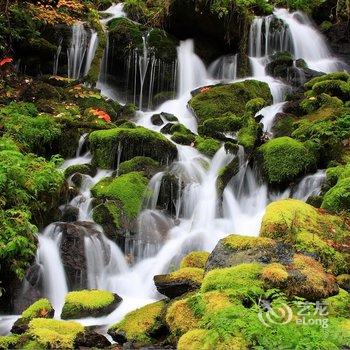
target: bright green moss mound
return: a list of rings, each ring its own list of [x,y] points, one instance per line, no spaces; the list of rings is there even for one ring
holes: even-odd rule
[[[280,137],[269,141],[258,149],[262,157],[264,171],[267,179],[270,184],[284,184],[292,181],[304,174],[315,166],[316,161],[313,154],[300,142],[288,137]]]
[[[65,178],[69,178],[72,175],[76,173],[85,174],[90,174],[91,172],[91,168],[89,164],[76,164],[78,165],[73,165],[67,168],[64,173]]]
[[[272,247],[275,245],[275,241],[271,239],[263,237],[255,237],[236,235],[230,235],[222,239],[222,241],[224,245],[232,250],[245,250],[255,248],[267,248]]]
[[[181,269],[190,267],[191,268],[197,268],[204,269],[208,258],[210,254],[208,252],[202,251],[193,251],[185,256],[182,260],[180,264]]]
[[[93,155],[93,164],[102,168],[112,168],[117,166],[118,154],[118,148],[121,153],[121,161],[129,160],[137,156],[143,156],[152,158],[162,164],[166,164],[176,158],[177,152],[175,145],[168,140],[160,133],[155,132],[142,127],[137,127],[135,128],[117,128],[106,130],[94,131],[89,136],[91,151]]]
[[[14,349],[18,341],[20,336],[18,335],[10,335],[6,336],[0,336],[0,349],[3,350]]]
[[[21,318],[28,319],[30,319],[44,317],[48,316],[53,310],[53,309],[48,299],[44,298],[37,301],[30,306],[22,313]]]
[[[139,212],[141,208],[143,196],[146,194],[148,180],[139,173],[135,172],[131,172],[120,176],[116,178],[107,178],[102,180],[91,189],[93,196],[100,199],[115,200],[121,203],[123,210],[130,219],[135,218]]]
[[[350,211],[350,177],[343,179],[339,180],[335,186],[325,193],[322,204],[322,208],[335,212]]]
[[[262,269],[262,265],[258,263],[250,263],[246,264],[242,264],[232,267],[220,269],[215,269],[208,272],[205,276],[200,291],[205,292],[213,290],[226,290],[231,289],[234,294],[238,297],[246,297],[249,295],[254,295],[262,293],[262,283],[259,279]]]
[[[64,319],[73,318],[77,318],[84,317],[80,315],[89,314],[92,316],[95,311],[105,309],[113,303],[115,299],[114,294],[108,291],[98,290],[84,290],[80,291],[76,291],[70,292],[66,295],[65,299],[65,303],[63,308],[61,317]]]
[[[350,294],[346,291],[342,289],[340,289],[338,294],[329,298],[325,299],[325,303],[327,304],[328,311],[331,316],[349,318],[350,312]]]
[[[155,303],[149,304],[143,307],[133,311],[127,314],[122,321],[113,326],[109,329],[108,333],[112,335],[121,333],[127,340],[131,342],[135,342],[139,345],[146,345],[152,343],[152,335],[163,325],[162,320],[162,316],[165,305],[165,301],[160,301]]]
[[[244,114],[247,102],[256,98],[261,98],[268,104],[272,103],[272,98],[268,84],[254,80],[248,80],[228,85],[219,85],[211,87],[206,91],[198,94],[191,99],[189,103],[194,112],[201,123],[210,118],[218,118],[229,112],[238,115]]]
[[[219,150],[221,145],[219,141],[218,141],[213,138],[205,138],[198,136],[195,139],[195,146],[199,152],[200,152],[209,157],[213,157],[218,150]]]
[[[78,333],[84,332],[84,327],[77,322],[69,321],[70,322],[50,319],[37,318],[32,320],[29,325],[28,335],[46,348],[67,349],[74,349],[74,341]]]

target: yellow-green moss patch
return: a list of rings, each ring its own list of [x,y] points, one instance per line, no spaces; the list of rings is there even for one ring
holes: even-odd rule
[[[208,258],[210,254],[208,252],[202,251],[193,251],[185,256],[182,260],[180,264],[180,268],[187,268],[187,267],[204,269]]]

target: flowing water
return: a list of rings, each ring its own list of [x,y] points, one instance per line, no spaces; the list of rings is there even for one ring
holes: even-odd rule
[[[124,300],[117,309],[106,317],[81,319],[83,325],[109,325],[119,320],[129,311],[160,298],[153,283],[153,276],[168,272],[172,266],[176,266],[184,255],[193,250],[212,250],[220,239],[231,233],[257,236],[267,203],[273,200],[290,197],[306,200],[309,196],[319,194],[325,176],[323,171],[307,176],[294,188],[281,193],[269,193],[267,185],[262,182],[257,172],[250,165],[243,148],[239,148],[237,155],[227,154],[222,146],[211,160],[192,147],[177,145],[178,159],[166,169],[178,178],[179,190],[174,203],[175,215],[171,217],[156,208],[164,172],[157,173],[148,183],[153,195],[145,197],[143,208],[138,218],[138,227],[136,236],[128,242],[125,251],[134,256],[133,265],[129,263],[119,247],[104,236],[101,228],[93,224],[91,213],[91,187],[104,177],[111,176],[112,172],[99,170],[94,178],[84,174],[78,195],[68,204],[79,209],[77,226],[86,221],[95,228],[84,236],[84,245],[87,268],[88,287],[110,290],[120,295]],[[276,51],[289,50],[298,58],[304,58],[311,67],[330,71],[335,69],[336,60],[332,57],[322,37],[302,13],[292,14],[285,10],[276,10],[273,16],[254,19],[250,33],[249,54],[254,78],[268,82],[273,96],[273,105],[264,108],[257,114],[265,116],[262,120],[266,133],[271,130],[276,113],[282,111],[284,96],[290,87],[266,75],[265,70],[270,54]],[[166,102],[153,112],[139,111],[137,123],[158,132],[160,127],[152,124],[150,118],[154,113],[167,112],[176,115],[181,123],[193,131],[197,131],[197,121],[187,107],[193,89],[221,81],[235,81],[237,74],[237,55],[221,57],[207,69],[199,57],[195,54],[193,40],[186,40],[178,47],[177,94],[175,99]],[[46,294],[53,303],[58,318],[68,288],[64,269],[60,255],[60,242],[62,234],[54,223],[40,234],[37,260],[42,269]],[[70,71],[72,75],[79,75],[86,46],[79,45],[84,39],[83,28],[80,24],[73,29],[73,35]],[[239,172],[232,179],[221,195],[217,192],[217,179],[221,169],[236,157],[239,163]],[[73,164],[91,163],[90,151],[83,152],[86,135],[82,135],[75,159],[67,160],[62,166],[62,170]],[[150,65],[147,49],[147,37],[144,37],[144,51],[137,61],[141,76]],[[272,31],[271,23],[276,17],[285,24],[277,34]],[[120,4],[107,11],[112,16],[125,16]],[[102,64],[101,75],[106,68]],[[314,40],[318,45],[311,45]],[[139,106],[144,105],[141,99]],[[105,65],[113,63],[105,61]]]

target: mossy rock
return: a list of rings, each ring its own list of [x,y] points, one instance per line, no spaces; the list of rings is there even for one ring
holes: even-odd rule
[[[268,141],[267,143],[260,147],[258,153],[262,160],[263,169],[265,177],[269,184],[274,185],[281,185],[288,184],[316,167],[316,160],[314,155],[304,144],[289,137],[281,137]]]
[[[183,145],[191,145],[195,140],[195,135],[185,134],[183,134],[179,132],[174,132],[172,136],[171,135],[171,140],[175,142],[176,143]]]
[[[293,59],[292,55],[288,52],[278,52],[276,53],[270,57],[271,62],[268,63],[266,67],[266,71],[268,75],[270,75],[274,77],[287,78],[289,71],[290,68],[293,67]]]
[[[54,314],[54,310],[51,304],[48,299],[42,298],[44,299],[40,299],[34,303],[25,310],[24,310],[19,319],[17,319],[13,326],[11,330],[12,333],[20,334],[24,333],[27,329],[30,321],[35,318],[53,318]]]
[[[291,262],[294,253],[290,246],[285,244],[281,244],[272,239],[263,237],[255,237],[235,235],[231,235],[220,240],[210,255],[207,262],[206,267],[207,271],[217,268],[230,267],[239,265],[243,263],[260,263],[264,264],[274,262],[281,262],[287,264]]]
[[[245,108],[247,112],[253,116],[267,105],[267,101],[260,97],[258,97],[253,99],[252,99],[247,102]]]
[[[328,298],[324,300],[324,301],[327,306],[327,310],[330,316],[341,317],[348,318],[350,314],[350,295],[346,290],[340,289],[338,294]]]
[[[131,159],[132,160],[122,162],[119,166],[119,175],[128,174],[126,173],[135,172],[142,172],[147,178],[151,178],[155,173],[159,171],[160,166],[159,163],[151,158],[147,157],[138,156]]]
[[[333,72],[335,73],[326,74],[319,77],[316,77],[305,83],[305,87],[308,89],[312,89],[314,85],[320,82],[332,80],[338,80],[346,82],[350,79],[350,77],[349,73],[345,72]]]
[[[220,291],[230,290],[231,294],[240,299],[245,299],[257,296],[263,293],[263,282],[259,279],[263,268],[263,265],[259,263],[245,263],[247,264],[242,264],[232,267],[210,270],[205,276],[201,288],[201,292],[206,292],[215,290]]]
[[[350,177],[343,179],[339,180],[336,185],[327,191],[324,195],[321,207],[330,211],[335,212],[350,212]]]
[[[167,331],[164,329],[163,316],[165,311],[166,303],[163,301],[159,301],[135,310],[127,314],[122,321],[121,321],[109,328],[108,332],[115,341],[122,344],[126,342],[132,342],[140,346],[145,346],[153,343]]]
[[[184,267],[168,274],[162,275],[158,275],[154,276],[154,282],[158,291],[162,294],[170,298],[174,298],[182,295],[188,292],[195,290],[199,288],[202,282],[204,273],[204,269],[195,267]]]
[[[344,274],[337,276],[337,282],[340,288],[344,289],[345,290],[350,293],[350,274]]]
[[[260,232],[260,236],[274,239],[283,243],[292,244],[297,251],[312,255],[323,264],[326,269],[336,274],[344,273],[348,272],[349,256],[342,247],[349,241],[350,233],[350,227],[342,218],[325,212],[301,201],[292,199],[287,199],[274,202],[268,205],[267,209],[262,221]]]
[[[193,251],[186,255],[182,260],[180,264],[180,269],[189,267],[192,268],[197,268],[204,269],[207,261],[210,254],[208,252],[202,251]]]
[[[166,323],[172,334],[176,336],[180,336],[185,333],[193,329],[199,328],[200,317],[196,316],[192,309],[188,298],[186,299],[182,299],[175,301],[169,305],[166,313],[165,320],[166,318]]]
[[[227,85],[220,85],[209,87],[209,88],[193,97],[189,102],[189,106],[191,107],[199,121],[199,125],[209,118],[220,118],[226,113],[232,113],[238,115],[244,114],[245,109],[247,102],[255,98],[262,98],[268,104],[272,103],[272,96],[268,84],[254,80],[247,80],[245,81]]]
[[[29,328],[27,333],[29,337],[37,343],[40,347],[45,349],[50,348],[55,348],[74,349],[74,343],[78,334],[84,332],[84,327],[78,323],[73,321],[65,321],[49,319],[36,318],[30,321]]]
[[[0,336],[0,350],[6,350],[13,349],[15,348],[20,337],[21,336],[13,334],[5,336]]]
[[[89,137],[91,150],[93,157],[93,164],[102,168],[114,168],[117,166],[118,156],[118,147],[120,151],[120,160],[123,162],[138,156],[142,156],[149,157],[157,161],[161,164],[166,164],[174,160],[177,155],[177,150],[174,144],[169,141],[161,134],[142,127],[138,127],[134,128],[117,128],[92,132]]]
[[[91,190],[93,196],[98,199],[108,201],[108,200],[115,201],[119,204],[120,208],[127,217],[131,220],[136,218],[141,208],[143,198],[147,193],[147,187],[148,181],[141,173],[135,172],[131,172],[115,178],[106,178],[97,183]]]
[[[74,291],[67,294],[65,298],[65,303],[62,310],[61,319],[77,319],[87,317],[100,317],[109,314],[116,309],[116,308],[122,300],[118,295],[112,293],[107,291],[97,290],[84,290],[80,291]]]
[[[65,170],[64,175],[66,179],[76,173],[87,175],[94,176],[96,172],[96,169],[94,168],[89,164],[76,164],[78,165],[74,165],[70,166]]]
[[[209,157],[213,157],[220,148],[221,146],[220,142],[216,140],[213,138],[207,137],[205,138],[198,136],[195,138],[195,142],[194,145],[197,150],[203,154]]]

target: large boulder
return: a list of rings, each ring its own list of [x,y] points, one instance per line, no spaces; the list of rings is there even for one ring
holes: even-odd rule
[[[65,302],[62,310],[61,319],[78,319],[86,317],[101,317],[109,314],[115,310],[122,300],[119,296],[108,291],[98,290],[84,290],[80,291],[74,291],[67,294],[65,298]]]
[[[177,155],[177,150],[174,144],[169,141],[161,134],[142,127],[130,128],[125,128],[121,127],[108,130],[104,130],[92,132],[89,137],[91,151],[93,156],[93,164],[102,168],[115,168],[118,164],[118,160],[122,162],[129,160],[137,156],[144,156],[152,158],[162,164],[166,164],[174,160]]]

